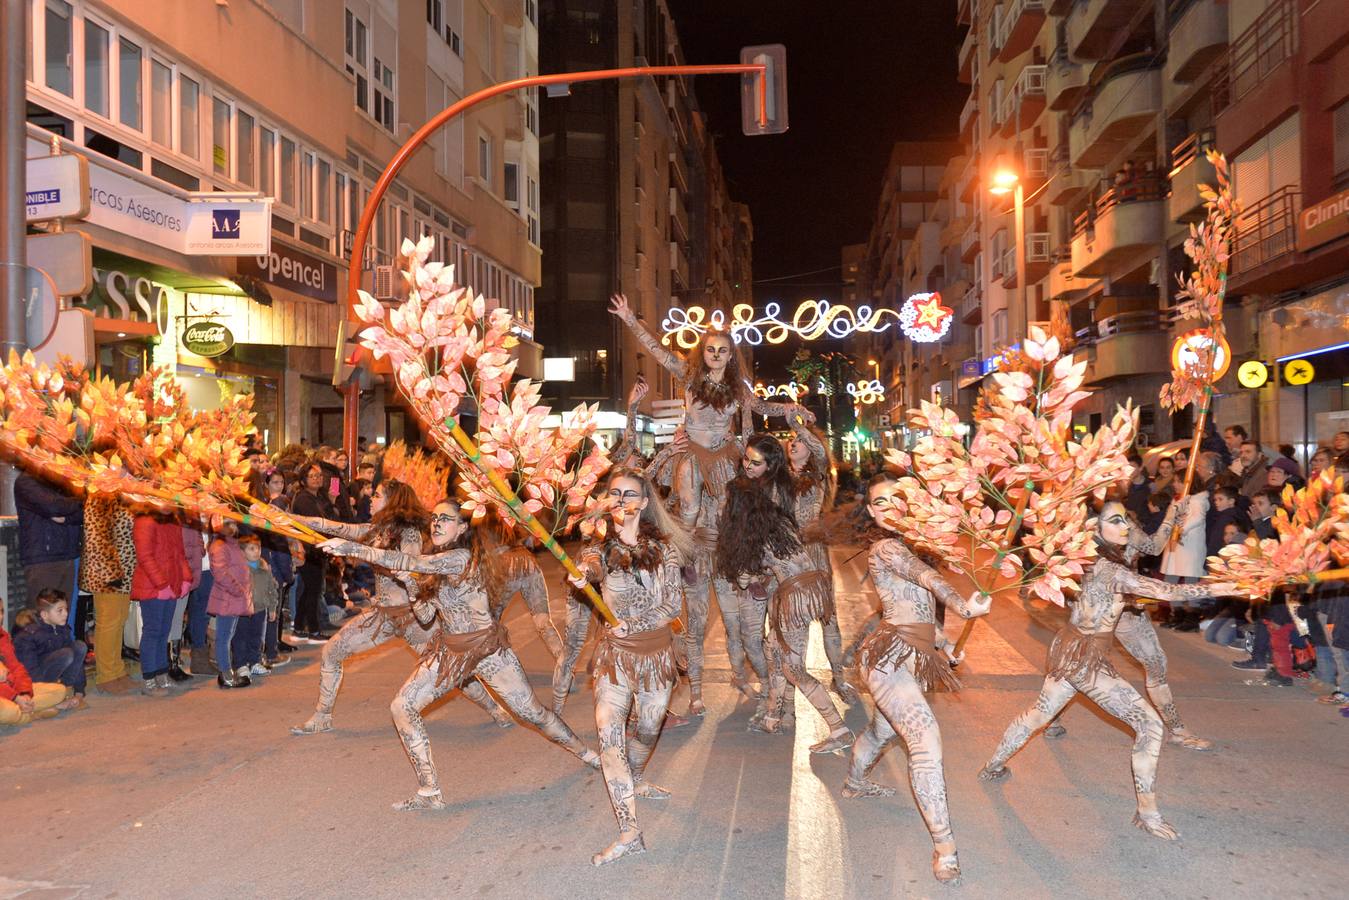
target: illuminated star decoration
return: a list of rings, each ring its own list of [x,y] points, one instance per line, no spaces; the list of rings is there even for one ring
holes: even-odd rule
[[[781,344],[793,335],[807,342],[823,338],[844,338],[855,333],[879,333],[888,330],[899,315],[892,309],[859,305],[856,309],[824,300],[804,300],[796,309],[789,321],[783,321],[781,304],[769,302],[760,316],[750,304],[737,304],[732,309],[729,323],[723,310],[716,309],[709,311],[700,306],[672,307],[662,321],[663,343],[669,346],[672,342],[682,349],[694,349],[708,330],[728,331],[735,342],[758,346],[764,343]]]
[[[899,315],[902,332],[913,341],[923,343],[935,342],[947,334],[951,324],[953,310],[941,304],[941,298],[938,292],[916,294],[909,297],[901,308]]]
[[[869,381],[863,380],[847,384],[846,391],[858,404],[867,405],[874,404],[882,401],[885,397],[884,387],[879,380],[873,379]]]
[[[766,386],[760,382],[754,386],[754,393],[764,399],[771,399],[775,397],[784,397],[795,403],[799,401],[799,398],[809,393],[809,386],[792,381],[786,384],[770,385]]]

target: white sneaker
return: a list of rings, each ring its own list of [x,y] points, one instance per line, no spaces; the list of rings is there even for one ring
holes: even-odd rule
[[[246,672],[253,676],[260,676],[269,674],[270,670],[260,663],[256,663]]]

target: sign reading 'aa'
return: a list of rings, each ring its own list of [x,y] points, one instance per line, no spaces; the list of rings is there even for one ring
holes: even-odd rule
[[[180,341],[186,350],[195,355],[208,358],[217,357],[229,351],[235,344],[233,333],[224,324],[212,321],[198,321],[186,327]]]

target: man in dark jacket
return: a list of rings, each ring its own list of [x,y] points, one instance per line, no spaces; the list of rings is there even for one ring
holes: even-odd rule
[[[83,520],[83,502],[24,472],[18,476],[14,486],[19,532],[19,550],[30,604],[44,589],[57,589],[68,597],[75,596],[76,563],[80,555]]]

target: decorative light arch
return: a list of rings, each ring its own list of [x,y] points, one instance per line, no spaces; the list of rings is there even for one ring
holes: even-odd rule
[[[855,333],[877,333],[886,331],[902,317],[894,309],[860,305],[855,308],[820,300],[802,300],[788,321],[782,318],[782,306],[776,302],[767,303],[761,315],[749,304],[738,304],[732,307],[729,323],[723,310],[716,309],[709,311],[700,306],[672,307],[662,321],[663,343],[685,349],[696,347],[702,336],[710,330],[729,332],[735,342],[756,346],[763,344],[780,344],[793,336],[809,341],[825,338],[843,338]]]
[[[799,402],[800,398],[808,394],[810,390],[808,385],[792,381],[786,384],[766,385],[758,382],[754,387],[755,394],[765,399],[770,399],[776,397],[784,397],[793,402]]]
[[[934,342],[944,337],[949,331],[953,317],[953,310],[941,304],[941,295],[937,292],[913,294],[905,302],[898,313],[903,333],[913,341],[923,343]]]
[[[885,389],[878,379],[861,380],[847,384],[846,390],[856,403],[863,405],[869,405],[881,402],[885,397]]]

